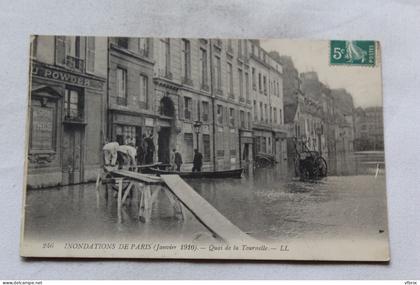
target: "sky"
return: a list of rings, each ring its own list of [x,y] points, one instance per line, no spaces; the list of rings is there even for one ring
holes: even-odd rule
[[[267,51],[278,51],[280,55],[288,55],[292,57],[295,66],[299,72],[314,71],[318,73],[319,80],[326,84],[332,89],[339,88],[345,88],[353,97],[355,107],[361,107],[382,106],[382,89],[381,72],[379,55],[377,54],[377,67],[353,66],[333,66],[329,65],[329,41],[320,41],[267,39],[265,40],[260,40],[260,45]]]

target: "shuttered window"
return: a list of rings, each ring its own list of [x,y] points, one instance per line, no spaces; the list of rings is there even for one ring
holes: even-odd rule
[[[55,56],[56,64],[61,65],[65,65],[66,61],[66,37],[64,36],[57,36],[55,39]]]
[[[127,105],[127,72],[126,70],[121,68],[117,68],[117,104],[123,105]]]
[[[89,72],[93,73],[95,70],[95,38],[93,37],[87,37],[87,41],[86,62],[86,71]]]

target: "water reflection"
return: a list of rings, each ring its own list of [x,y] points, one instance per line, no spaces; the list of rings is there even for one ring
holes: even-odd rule
[[[240,179],[191,179],[187,181],[196,191],[232,222],[244,231],[261,240],[274,240],[296,238],[311,238],[346,237],[350,236],[377,237],[380,230],[386,231],[386,210],[383,153],[356,153],[339,160],[329,160],[329,177],[318,181],[304,182],[294,177],[294,164],[285,162],[270,168],[262,168],[249,171]],[[132,198],[122,210],[122,223],[118,223],[116,198],[114,190],[103,187],[100,193],[95,192],[95,184],[90,184],[28,191],[26,211],[25,232],[28,237],[39,239],[64,239],[75,238],[101,240],[118,240],[127,239],[144,240],[156,238],[173,240],[178,239],[190,241],[205,235],[208,231],[191,215],[185,223],[175,218],[169,201],[163,193],[159,193],[158,202],[153,209],[151,224],[140,223],[138,216],[138,193],[134,192]]]

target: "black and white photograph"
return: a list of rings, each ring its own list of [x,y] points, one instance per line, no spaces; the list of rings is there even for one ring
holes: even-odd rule
[[[30,48],[24,201],[20,253],[24,257],[145,258],[176,259],[390,261],[385,169],[381,58],[381,45],[376,41],[197,38],[105,37],[66,35],[33,35],[30,39]]]

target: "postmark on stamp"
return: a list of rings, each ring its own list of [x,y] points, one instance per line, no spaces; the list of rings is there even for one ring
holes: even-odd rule
[[[376,41],[355,41],[335,40],[330,41],[330,65],[348,65],[371,66],[375,66],[376,62]]]

